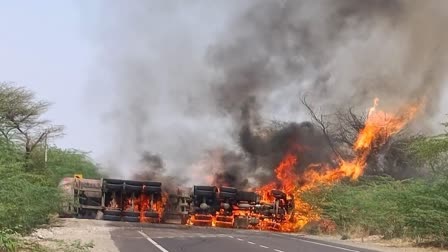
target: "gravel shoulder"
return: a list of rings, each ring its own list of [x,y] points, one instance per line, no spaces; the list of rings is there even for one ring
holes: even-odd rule
[[[120,251],[116,247],[110,233],[112,231],[117,228],[109,226],[107,221],[97,220],[75,219],[57,219],[50,227],[38,229],[27,238],[30,241],[38,244],[55,251],[61,251],[62,247],[65,251],[80,251],[103,252],[116,252]],[[85,248],[90,247],[88,250]]]

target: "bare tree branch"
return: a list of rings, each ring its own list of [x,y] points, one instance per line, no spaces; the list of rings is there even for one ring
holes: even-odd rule
[[[47,110],[50,105],[51,104],[45,101],[36,100],[34,93],[22,87],[15,86],[10,83],[0,83],[0,136],[2,136],[8,141],[14,141],[22,144],[25,150],[25,155],[27,156],[40,144],[46,139],[53,137],[60,136],[63,130],[62,126],[51,125],[50,121],[40,118]]]
[[[301,97],[301,101],[302,103],[307,109],[309,113],[313,120],[314,121],[319,125],[328,143],[334,154],[340,159],[341,155],[336,148],[331,138],[328,130],[329,126],[329,123],[324,120],[324,116],[322,114],[318,117],[311,106],[306,100],[306,96],[305,95]]]

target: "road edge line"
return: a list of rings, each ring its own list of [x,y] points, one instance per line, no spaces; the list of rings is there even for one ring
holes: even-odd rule
[[[310,243],[323,246],[329,247],[337,249],[342,250],[353,252],[360,252],[362,251],[350,249],[342,247],[331,245],[323,243],[316,242],[308,240],[297,238],[296,238],[297,240]]]
[[[153,240],[147,235],[143,232],[142,231],[138,231],[138,233],[148,240],[151,243],[161,251],[164,252],[170,252],[164,248],[156,242]]]

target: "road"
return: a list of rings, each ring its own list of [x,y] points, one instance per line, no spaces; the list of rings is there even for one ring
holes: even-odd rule
[[[374,251],[310,239],[303,236],[297,236],[273,232],[205,227],[194,227],[174,225],[164,225],[156,224],[150,225],[138,224],[129,224],[125,226],[121,226],[110,233],[117,248],[121,251],[176,252],[176,251],[191,252],[227,252],[231,251],[260,252],[372,252]]]

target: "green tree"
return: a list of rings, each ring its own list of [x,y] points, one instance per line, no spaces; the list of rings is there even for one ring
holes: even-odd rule
[[[98,165],[89,157],[87,153],[73,149],[61,149],[55,146],[48,148],[48,159],[46,165],[44,158],[44,147],[39,147],[35,149],[31,156],[31,160],[33,168],[32,170],[37,171],[40,169],[51,179],[52,184],[58,184],[63,177],[73,177],[74,174],[83,174],[84,177],[89,178],[100,178],[101,176],[99,172]]]
[[[429,170],[437,175],[443,174],[448,176],[448,132],[436,136],[426,137],[423,136],[416,139],[409,145],[408,150],[411,155],[408,155],[413,158],[414,164],[423,168],[429,168]],[[448,130],[448,123],[443,123],[443,124]]]
[[[17,87],[11,84],[0,83],[0,199],[0,249],[9,246],[7,237],[11,232],[26,233],[31,231],[39,225],[47,222],[51,213],[56,213],[62,200],[59,190],[57,186],[60,179],[65,176],[71,176],[75,173],[81,173],[88,177],[99,177],[97,167],[87,154],[81,151],[60,149],[55,146],[48,148],[48,162],[45,162],[46,139],[62,134],[62,127],[53,125],[47,120],[41,119],[48,108],[49,103],[36,99],[34,93],[22,87]]]
[[[40,100],[38,100],[33,92],[25,88],[8,83],[0,83],[0,135],[7,141],[17,143],[24,148],[26,157],[28,157],[35,148],[49,138],[61,135],[64,127],[51,124],[49,120],[42,119],[42,115],[48,110],[50,103]]]

